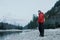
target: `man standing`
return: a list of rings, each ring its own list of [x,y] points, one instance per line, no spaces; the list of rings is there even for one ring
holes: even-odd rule
[[[44,36],[44,16],[43,11],[42,13],[39,9],[38,12],[38,20],[39,28],[38,26],[40,34],[39,36],[45,37]]]

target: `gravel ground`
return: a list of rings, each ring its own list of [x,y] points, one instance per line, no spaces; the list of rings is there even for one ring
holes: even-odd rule
[[[4,40],[60,40],[60,29],[45,29],[45,32],[44,37],[39,37],[39,31],[37,30],[32,30],[28,32],[24,32],[20,33],[16,34],[18,33],[14,34],[8,35],[4,37]]]

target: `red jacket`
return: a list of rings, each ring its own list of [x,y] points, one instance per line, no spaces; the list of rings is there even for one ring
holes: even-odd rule
[[[38,18],[38,23],[44,23],[44,16],[43,12],[40,12]]]

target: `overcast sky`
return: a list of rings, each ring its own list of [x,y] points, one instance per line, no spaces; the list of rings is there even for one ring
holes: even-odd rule
[[[0,0],[0,19],[3,19],[3,16],[11,20],[15,20],[19,22],[19,24],[24,25],[25,25],[31,20],[32,20],[33,13],[34,14],[36,14],[37,16],[38,12],[37,12],[40,8],[41,11],[45,13],[46,12],[52,8],[56,2],[57,1],[59,0]]]

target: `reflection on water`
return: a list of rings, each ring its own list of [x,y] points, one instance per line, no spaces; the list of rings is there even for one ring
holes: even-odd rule
[[[5,37],[9,36],[8,37],[10,36],[7,35],[15,35],[21,33],[23,31],[18,31],[20,32],[0,32],[0,40],[5,40]]]

